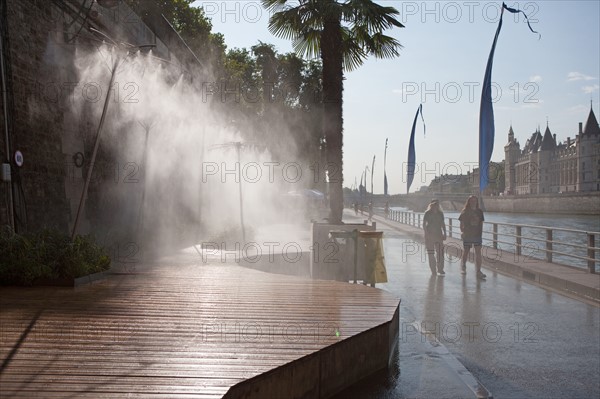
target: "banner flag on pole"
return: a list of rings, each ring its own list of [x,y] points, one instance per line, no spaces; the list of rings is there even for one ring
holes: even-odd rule
[[[487,63],[483,84],[480,107],[479,132],[479,187],[481,194],[488,185],[488,169],[493,151],[495,133],[494,116],[491,92],[491,79],[493,59],[497,42],[502,25],[502,18],[504,10],[513,13],[523,13],[530,30],[534,33],[538,33],[532,29],[527,16],[523,11],[508,7],[503,2],[502,5],[499,22]]]
[[[420,112],[423,123],[424,131],[425,136],[425,129],[426,129],[422,111],[422,104],[420,104],[415,115],[414,121],[412,127],[409,145],[408,159],[407,166],[407,195],[413,181],[415,172],[416,164],[416,157],[414,141],[415,131],[417,120]]]
[[[386,162],[388,143],[388,138],[386,138],[384,156],[384,196],[387,196],[388,194],[388,184],[386,172]]]
[[[374,172],[375,158],[375,154],[373,157],[371,172],[371,200],[373,197],[373,193],[374,195],[373,188],[373,178]]]
[[[359,194],[362,201],[362,198],[364,194],[364,188],[363,181],[364,173],[365,172],[361,173],[361,179],[359,187]]]

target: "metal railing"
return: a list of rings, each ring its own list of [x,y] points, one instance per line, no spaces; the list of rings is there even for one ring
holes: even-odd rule
[[[600,247],[596,246],[600,239],[600,232],[593,232],[580,230],[518,224],[512,224],[496,222],[484,222],[483,231],[483,245],[493,248],[511,252],[518,256],[524,256],[543,260],[549,263],[554,263],[581,268],[586,268],[591,273],[596,273],[596,266],[600,257]],[[394,221],[419,228],[422,228],[423,213],[408,211],[389,210],[387,218]],[[461,239],[460,221],[456,218],[446,217],[446,227],[448,237]]]

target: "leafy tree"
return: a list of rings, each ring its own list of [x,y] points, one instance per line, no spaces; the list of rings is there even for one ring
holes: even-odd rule
[[[255,55],[257,67],[260,68],[260,77],[262,81],[263,101],[265,107],[274,100],[273,97],[275,93],[274,89],[278,79],[277,69],[278,63],[275,50],[273,45],[263,43],[259,41],[259,43],[251,48],[253,54]],[[267,107],[263,110],[266,111]]]
[[[269,22],[269,28],[272,33],[283,38],[292,40],[296,51],[309,58],[320,56],[323,63],[323,129],[326,145],[330,203],[330,222],[341,223],[343,207],[343,182],[342,163],[343,128],[342,101],[344,70],[350,71],[359,67],[370,54],[378,58],[392,58],[399,55],[400,43],[392,37],[384,35],[383,31],[393,27],[404,27],[395,17],[400,13],[394,8],[379,5],[370,0],[262,0],[263,6],[273,13]]]
[[[136,13],[149,22],[163,15],[203,63],[209,64],[212,59],[211,79],[215,82],[215,94],[209,97],[214,111],[222,115],[223,119],[244,128],[245,139],[259,143],[267,143],[276,158],[289,150],[290,139],[294,141],[297,148],[301,148],[305,159],[313,163],[321,162],[323,139],[320,121],[322,113],[322,67],[319,61],[305,61],[293,53],[279,54],[273,45],[259,42],[249,50],[236,48],[227,50],[223,35],[211,32],[213,26],[201,8],[192,7],[193,0],[126,0]],[[273,131],[276,121],[285,121],[285,132]]]

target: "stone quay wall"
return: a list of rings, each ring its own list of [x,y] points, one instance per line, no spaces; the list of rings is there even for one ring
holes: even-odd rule
[[[485,197],[485,206],[487,211],[496,212],[524,213],[565,214],[594,215],[600,216],[600,192],[594,192],[592,193],[573,193],[551,194],[512,196]]]

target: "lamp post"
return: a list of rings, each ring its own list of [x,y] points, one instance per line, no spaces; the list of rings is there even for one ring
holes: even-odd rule
[[[71,240],[74,240],[77,230],[82,210],[85,204],[87,193],[93,170],[102,132],[108,107],[110,96],[110,89],[107,92],[99,125],[97,130],[95,143],[87,175],[82,192],[71,236]],[[117,56],[113,65],[110,81],[108,87],[111,88],[113,85],[116,72],[120,60]]]
[[[131,54],[128,50],[125,56],[117,55],[112,67],[111,75],[100,121],[96,134],[95,142],[86,179],[84,185],[81,195],[71,235],[71,240],[73,241],[77,232],[80,217],[86,201],[90,182],[94,167],[97,153],[108,107],[110,96],[110,92],[114,82],[115,76],[121,60],[125,57]],[[122,46],[109,36],[101,31],[90,26],[89,29],[91,32],[99,34],[111,42],[111,44],[117,48],[117,50],[123,50]]]
[[[235,148],[236,152],[237,162],[239,166],[238,169],[238,181],[239,201],[240,223],[243,241],[246,242],[245,231],[244,215],[243,208],[243,191],[242,187],[241,164],[241,151],[242,147],[247,147],[248,145],[241,142],[231,142],[213,146],[213,149],[226,148]]]
[[[149,124],[144,122],[138,121],[139,124],[144,128],[145,132],[144,146],[142,162],[142,167],[144,171],[143,176],[143,185],[142,194],[138,216],[137,237],[140,237],[141,232],[143,228],[144,223],[144,219],[145,199],[147,191],[147,176],[148,172],[147,169],[148,149],[149,133],[153,126],[155,125],[156,121],[154,121]]]

